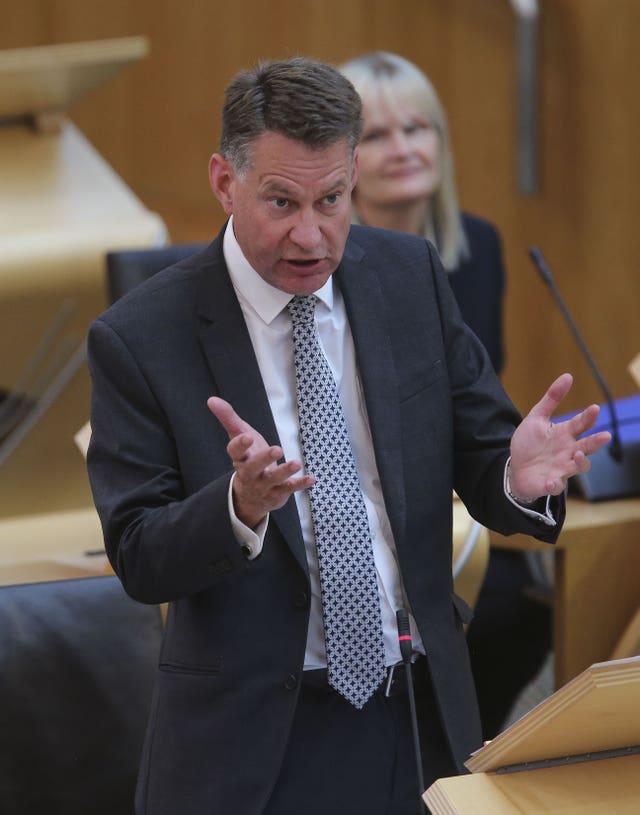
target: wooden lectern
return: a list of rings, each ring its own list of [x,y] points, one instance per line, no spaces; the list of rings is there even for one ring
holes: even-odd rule
[[[626,659],[594,664],[474,754],[466,763],[472,775],[439,779],[424,794],[423,798],[433,815],[543,815],[635,815],[640,809],[640,656]]]
[[[89,379],[84,360],[84,341],[89,323],[107,307],[104,255],[108,250],[156,245],[165,242],[167,232],[159,216],[149,211],[64,114],[77,100],[147,53],[147,40],[141,36],[121,39],[0,51],[0,293],[0,517],[65,510],[92,504],[85,466],[73,442],[73,435],[89,416]]]

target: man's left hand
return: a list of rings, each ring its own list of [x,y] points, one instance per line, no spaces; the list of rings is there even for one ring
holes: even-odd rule
[[[551,423],[551,417],[571,388],[573,381],[571,374],[565,373],[556,379],[539,402],[535,405],[516,430],[511,441],[510,485],[512,493],[516,499],[525,503],[547,495],[557,495],[563,492],[570,477],[590,470],[589,455],[594,453],[611,440],[611,434],[607,431],[601,431],[578,438],[595,426],[600,406],[593,404],[566,421]]]

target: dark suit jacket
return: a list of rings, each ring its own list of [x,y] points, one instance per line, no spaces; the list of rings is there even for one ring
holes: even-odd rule
[[[505,283],[505,277],[500,238],[495,228],[489,222],[463,212],[461,218],[468,241],[470,253],[468,258],[463,259],[456,268],[449,272],[449,279],[463,317],[484,345],[497,373],[502,372],[505,360],[503,342],[503,319],[502,312]]]
[[[226,506],[231,467],[226,451],[227,435],[205,406],[208,396],[220,394],[273,444],[278,436],[246,326],[225,266],[220,235],[203,253],[161,272],[110,308],[90,329],[90,366],[94,384],[89,472],[110,559],[130,596],[144,602],[171,601],[138,790],[139,813],[195,815],[212,812],[254,815],[262,811],[277,776],[295,708],[304,655],[309,606],[309,585],[304,546],[294,500],[271,515],[262,555],[248,563],[233,536]],[[478,520],[508,534],[519,530],[552,540],[558,533],[528,519],[503,497],[502,478],[510,437],[519,418],[494,374],[484,350],[462,322],[451,289],[433,248],[422,239],[355,226],[334,279],[343,292],[355,346],[385,500],[408,597],[424,642],[445,730],[458,766],[480,745],[480,729],[463,628],[464,604],[452,595],[451,496],[454,487]]]

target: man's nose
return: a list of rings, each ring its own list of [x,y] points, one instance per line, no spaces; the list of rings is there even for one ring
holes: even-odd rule
[[[322,233],[317,219],[312,215],[300,215],[296,220],[290,231],[289,236],[292,242],[303,250],[311,251],[317,248],[321,241],[322,237]]]

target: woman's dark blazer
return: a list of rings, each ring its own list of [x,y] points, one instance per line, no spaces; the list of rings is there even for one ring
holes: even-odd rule
[[[470,255],[462,260],[455,269],[449,272],[449,280],[464,319],[485,346],[496,372],[501,373],[505,362],[503,342],[503,302],[505,287],[505,277],[500,237],[494,226],[486,221],[463,212],[462,217],[463,226],[468,240]]]

